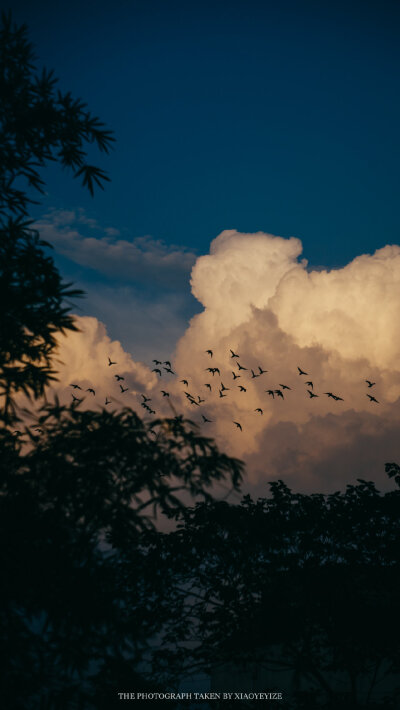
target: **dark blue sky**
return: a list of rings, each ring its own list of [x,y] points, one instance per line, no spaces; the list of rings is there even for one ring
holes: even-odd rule
[[[81,97],[115,132],[118,144],[112,157],[104,162],[113,180],[105,193],[92,200],[62,174],[52,172],[48,206],[68,208],[80,206],[104,225],[127,230],[132,237],[147,235],[207,252],[210,240],[225,228],[249,232],[260,230],[303,239],[305,257],[314,265],[339,266],[361,252],[370,252],[387,243],[399,243],[399,204],[400,95],[398,90],[399,64],[399,7],[393,3],[255,2],[186,3],[137,1],[48,3],[14,2],[14,18],[27,22],[41,61],[56,71],[62,87]]]

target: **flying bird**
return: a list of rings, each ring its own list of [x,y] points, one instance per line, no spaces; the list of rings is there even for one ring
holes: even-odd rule
[[[167,367],[171,368],[171,363],[168,361],[164,361],[163,364],[166,365],[167,365]]]
[[[219,392],[219,396],[220,398],[225,397],[226,397],[225,393],[224,395],[222,390],[221,389]]]
[[[310,397],[310,398],[314,398],[320,396],[318,395],[317,395],[312,391],[308,389],[307,391]]]
[[[379,402],[375,397],[368,394],[366,396],[371,400],[369,401],[374,402],[379,403]]]
[[[238,358],[239,356],[239,355],[235,353],[232,349],[230,349],[231,357],[232,358]]]
[[[81,390],[82,389],[79,385],[75,384],[70,384],[70,385],[72,388]]]
[[[210,355],[211,358],[213,355],[213,351],[209,349],[205,351],[206,353]]]
[[[263,410],[261,408],[257,408],[253,411],[258,412],[262,415],[263,414]]]
[[[92,388],[87,388],[86,391],[92,393],[94,396],[95,394],[95,390]]]
[[[239,390],[242,392],[246,392],[247,390],[246,388],[240,385],[238,385]]]
[[[206,423],[210,423],[213,421],[211,420],[210,420],[202,414],[203,422]]]
[[[161,370],[157,368],[155,368],[151,371],[157,373],[158,373],[161,378],[162,375]]]
[[[168,397],[170,396],[169,393],[163,390],[161,390],[161,392],[163,396],[164,397]]]
[[[368,380],[365,380],[365,381],[367,384],[369,388],[370,388],[376,384],[375,382],[372,382]]]
[[[111,401],[110,399],[109,401],[107,396],[105,400],[105,405],[107,405],[111,403]]]
[[[288,386],[284,384],[279,383],[279,387],[283,390],[285,389],[290,390],[292,389]]]
[[[339,396],[333,395],[333,399],[336,401],[344,401],[344,399],[343,398]]]
[[[72,395],[72,400],[75,402],[81,403],[80,402],[83,400],[78,398],[73,394]]]
[[[299,367],[297,366],[299,376],[300,375],[308,375],[308,373],[304,371]]]
[[[158,359],[153,359],[153,361],[151,362],[155,363],[156,366],[159,365],[163,364],[161,363],[163,362],[156,360]]]
[[[262,369],[262,367],[258,366],[259,372],[260,376],[261,375],[268,372],[267,370]]]
[[[275,392],[276,395],[284,399],[284,396],[281,390],[277,389],[273,391]]]
[[[226,388],[222,382],[221,383],[221,391],[229,390],[231,388]]]
[[[260,377],[259,376],[259,374],[255,374],[253,370],[251,368],[252,378]]]
[[[184,386],[188,386],[188,381],[186,379],[182,379],[180,382],[184,384],[186,385]]]
[[[239,376],[241,375],[236,375],[235,372],[232,371],[233,378],[234,380],[241,377]]]
[[[199,404],[206,401],[204,400],[206,399],[201,399],[201,398],[198,394],[198,402]]]
[[[117,364],[117,363],[111,360],[109,356],[108,359],[108,366],[114,365]]]
[[[211,384],[207,383],[205,383],[204,386],[207,387],[211,392],[212,390]]]
[[[275,394],[274,390],[268,389],[270,390],[265,390],[265,392],[266,392],[271,396],[272,396],[273,399],[275,395]]]
[[[312,381],[308,381],[304,383],[313,389],[313,383]]]
[[[242,431],[242,427],[240,423],[235,421],[233,423],[235,424],[238,429],[240,429],[240,431]]]
[[[121,393],[123,393],[127,391],[128,391],[129,388],[125,388],[121,385],[119,385],[121,390]]]
[[[169,373],[175,375],[176,373],[170,368],[172,367],[163,367],[164,370]]]
[[[124,380],[124,377],[117,374],[114,375],[114,376],[118,382]]]
[[[248,370],[248,368],[245,368],[243,365],[242,367],[238,361],[236,362],[238,363],[236,363],[238,367],[239,370]]]
[[[152,401],[151,400],[151,398],[146,397],[144,394],[141,394],[141,398],[142,397],[144,402]]]
[[[200,406],[198,402],[193,399],[189,399],[189,401],[192,405],[193,404],[197,406]]]

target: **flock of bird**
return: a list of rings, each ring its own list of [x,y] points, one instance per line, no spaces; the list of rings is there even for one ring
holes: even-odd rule
[[[239,360],[239,354],[230,349],[230,356],[231,368],[236,366],[237,370],[231,369],[232,383],[242,393],[247,393],[246,380],[244,384],[235,382],[240,378],[246,376],[251,381],[269,372],[258,365],[256,370],[244,366]],[[212,380],[217,375],[219,379],[217,386],[208,381],[202,384],[209,392],[217,391],[220,399],[227,397],[227,393],[232,392],[232,387],[225,386],[221,378],[221,369],[217,366],[207,366],[204,371],[212,375]],[[156,374],[159,379],[165,375],[177,376],[172,367],[171,362],[154,359],[152,372]],[[190,404],[199,407],[207,400],[198,394],[194,395],[188,391],[189,387],[189,380],[184,378],[179,381],[184,387],[183,392]],[[293,388],[286,384],[280,382],[277,387],[263,390],[270,397],[285,400],[285,393],[288,394]],[[155,415],[156,412],[152,405],[152,398],[141,393],[141,406],[149,415]],[[305,391],[311,400],[320,397],[314,390],[314,382],[310,379],[304,379]],[[123,385],[125,378],[119,374],[114,374],[115,381],[119,388],[121,394],[125,394],[130,388]],[[331,392],[322,393],[336,402],[344,401],[343,397]],[[297,374],[302,378],[309,377],[309,373],[297,366]],[[201,415],[203,425],[214,422],[202,413]],[[84,397],[79,397],[72,393],[72,401],[78,405]],[[165,389],[161,389],[160,394],[169,401],[170,393]],[[212,349],[206,349],[205,353],[212,362],[214,353]],[[369,390],[377,384],[370,380],[364,380]],[[372,395],[367,392],[366,395],[370,401],[379,404],[378,400]],[[83,391],[79,384],[71,383],[70,386],[76,391]],[[84,390],[93,396],[97,393],[93,387],[89,387]],[[243,431],[242,423],[233,420],[232,422],[239,430]],[[113,361],[108,356],[108,367],[116,366],[117,362]],[[264,411],[260,406],[253,411],[262,416]],[[106,407],[111,404],[112,400],[107,396],[104,403]]]

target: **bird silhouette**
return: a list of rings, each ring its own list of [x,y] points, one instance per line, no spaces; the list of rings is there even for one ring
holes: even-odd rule
[[[87,388],[86,391],[92,393],[94,396],[95,394],[95,390],[92,388]]]
[[[213,355],[213,351],[209,349],[205,351],[206,353],[210,355],[211,358]]]
[[[226,388],[222,382],[221,383],[221,391],[229,390],[231,388]]]
[[[203,402],[205,402],[205,399],[202,399],[198,394],[198,403],[201,404]]]
[[[171,368],[172,367],[170,362],[168,361],[164,361],[163,364],[167,366],[169,368]]]
[[[263,410],[261,408],[257,408],[253,411],[260,413],[261,415],[263,414]]]
[[[73,394],[72,393],[72,398],[73,402],[77,402],[79,403],[83,400],[78,398]]]
[[[238,367],[239,371],[242,370],[247,370],[249,369],[243,366],[237,361],[236,363]]]
[[[284,399],[284,396],[282,391],[278,389],[274,390],[275,394],[280,397]]]
[[[70,384],[70,385],[72,388],[81,390],[82,389],[79,385],[75,384]]]
[[[211,384],[207,383],[205,383],[204,386],[207,387],[211,392],[212,390]]]
[[[156,359],[152,359],[154,360],[151,362],[155,363],[156,366],[159,365],[163,364],[162,363],[162,362]]]
[[[152,401],[151,400],[151,398],[149,398],[143,394],[141,394],[141,398],[142,397],[144,402]]]
[[[219,392],[219,396],[220,398],[225,397],[226,397],[225,393],[224,395],[222,390],[221,389]]]
[[[268,372],[267,370],[262,369],[262,367],[258,366],[259,372],[260,376],[261,375]]]
[[[184,393],[186,397],[190,399],[194,399],[193,395],[190,395],[192,394],[185,391]]]
[[[313,389],[313,383],[312,381],[308,381],[304,383]]]
[[[301,375],[308,375],[308,373],[304,371],[299,367],[297,365],[298,372],[299,370],[298,374]]]
[[[184,384],[186,385],[184,386],[188,386],[188,381],[186,379],[182,379],[180,382]]]
[[[117,364],[116,362],[111,360],[109,356],[108,359],[108,366],[109,366]]]
[[[241,377],[239,376],[241,375],[234,374],[236,373],[232,371],[233,378],[234,380]]]
[[[328,392],[323,393],[326,394],[328,397],[333,398],[336,396],[332,394],[334,393]]]
[[[213,421],[211,420],[210,420],[202,414],[202,418],[204,423],[210,423]]]
[[[161,392],[163,396],[164,397],[168,397],[170,396],[169,393],[163,390],[161,390]]]
[[[157,368],[155,368],[151,371],[157,373],[158,373],[161,378],[162,375],[161,370]]]
[[[239,355],[235,353],[232,349],[230,349],[231,357],[232,358],[238,358],[239,356]]]
[[[200,406],[198,402],[193,399],[189,399],[189,402],[194,405],[199,406]]]
[[[235,424],[238,429],[240,429],[240,431],[242,431],[242,427],[240,423],[235,421],[233,423]]]
[[[268,389],[270,390],[265,390],[265,392],[266,392],[271,396],[272,396],[273,399],[275,395],[275,394],[274,390]]]
[[[125,388],[121,385],[119,385],[121,390],[121,393],[123,393],[127,391],[128,391],[129,388]]]
[[[344,401],[344,399],[343,398],[339,396],[333,395],[333,399],[336,401]]]
[[[314,393],[313,392],[313,391],[308,389],[307,391],[310,397],[310,398],[314,398],[320,396]]]
[[[117,374],[114,375],[114,376],[118,382],[123,380],[125,379],[124,377]]]
[[[253,370],[251,368],[252,378],[260,377],[259,376],[259,374],[255,374]]]
[[[366,396],[371,400],[369,401],[374,402],[379,403],[379,402],[375,397],[368,394]]]
[[[164,370],[169,373],[174,375],[176,374],[171,368],[171,367],[167,366],[169,367],[163,367]]]
[[[365,381],[367,384],[369,388],[370,388],[376,384],[375,382],[372,382],[368,380],[365,380]]]
[[[279,387],[283,390],[285,389],[290,390],[292,389],[288,386],[284,384],[279,383]]]
[[[111,403],[111,401],[110,399],[109,401],[107,396],[105,400],[105,405],[107,405]]]
[[[238,385],[239,390],[242,392],[246,392],[247,390],[246,388],[240,385]]]

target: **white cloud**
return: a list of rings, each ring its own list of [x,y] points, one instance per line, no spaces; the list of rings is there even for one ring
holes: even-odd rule
[[[59,349],[64,363],[60,385],[65,397],[71,398],[71,381],[87,386],[96,385],[101,405],[106,394],[113,397],[115,407],[128,402],[128,396],[140,413],[140,392],[149,394],[158,415],[181,411],[204,427],[204,433],[215,438],[223,450],[246,461],[248,480],[254,490],[266,493],[265,482],[280,477],[297,490],[333,491],[360,477],[386,482],[383,466],[386,460],[400,459],[398,436],[400,420],[400,334],[396,324],[400,322],[400,246],[388,246],[372,255],[361,255],[344,268],[328,271],[308,271],[305,260],[300,261],[301,241],[259,233],[255,235],[226,231],[213,241],[209,255],[198,258],[192,272],[192,290],[205,309],[194,317],[177,345],[173,365],[177,377],[164,373],[161,379],[148,368],[126,353],[118,342],[111,341],[102,325],[94,318],[81,318],[82,333],[67,335]],[[109,355],[115,360],[131,391],[122,398],[106,360]],[[183,391],[205,400],[200,406],[190,404]],[[229,348],[240,354],[240,363],[248,369],[240,372]],[[267,389],[283,389],[284,399],[267,395]],[[209,366],[219,367],[221,376],[207,372]],[[228,389],[220,399],[218,392],[222,381]],[[253,379],[259,366],[269,371]],[[343,402],[327,396],[327,391],[343,398]],[[369,401],[367,394],[374,394],[380,404]],[[161,397],[161,388],[170,393],[170,399]],[[203,426],[201,414],[213,421]],[[244,431],[239,432],[233,421],[240,422]],[[298,375],[298,365],[309,375]],[[366,378],[377,384],[368,389]],[[311,400],[307,390],[319,395]],[[168,323],[168,311],[160,316]],[[213,349],[213,358],[204,351]],[[179,381],[187,378],[188,387]],[[261,406],[262,416],[254,410]],[[238,384],[247,389],[240,393]],[[232,372],[241,377],[234,380]]]
[[[112,228],[101,229],[95,220],[87,218],[82,211],[53,210],[36,223],[42,237],[53,245],[58,253],[83,266],[88,267],[114,279],[143,282],[160,287],[176,289],[186,283],[196,256],[192,251],[173,245],[168,245],[149,236],[142,236],[131,240],[119,238],[119,231]],[[82,234],[82,226],[96,233],[96,236]]]

